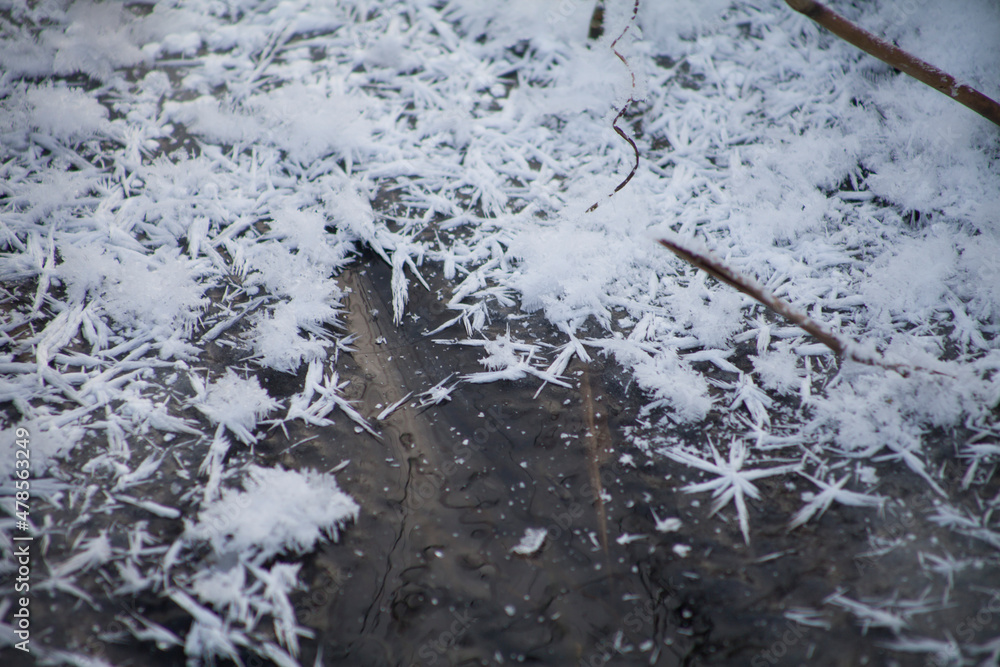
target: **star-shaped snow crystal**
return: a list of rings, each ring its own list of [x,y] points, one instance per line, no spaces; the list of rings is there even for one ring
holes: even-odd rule
[[[710,515],[714,515],[731,501],[735,503],[742,533],[746,543],[750,544],[749,529],[749,521],[745,498],[760,499],[760,492],[751,481],[797,470],[799,466],[795,464],[755,470],[743,470],[747,455],[745,443],[735,439],[730,446],[728,462],[721,456],[715,446],[711,445],[714,462],[703,459],[683,451],[666,451],[666,455],[677,461],[719,476],[711,481],[686,485],[682,490],[688,493],[695,493],[712,490],[715,499]]]

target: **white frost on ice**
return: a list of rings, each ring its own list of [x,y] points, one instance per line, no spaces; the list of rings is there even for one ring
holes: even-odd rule
[[[760,492],[752,482],[759,479],[798,470],[800,466],[795,464],[756,469],[744,468],[748,454],[747,448],[743,440],[735,440],[730,443],[728,461],[711,445],[712,460],[703,459],[682,450],[666,451],[666,455],[679,462],[703,470],[718,477],[706,482],[686,485],[683,490],[688,493],[697,493],[712,490],[714,499],[710,514],[715,514],[731,501],[735,504],[741,530],[746,543],[750,544],[749,515],[745,499],[760,499]]]
[[[678,531],[683,525],[681,519],[674,517],[667,517],[661,518],[657,516],[655,512],[652,512],[655,524],[655,529],[659,532],[665,533]]]
[[[541,548],[548,534],[548,530],[544,528],[527,528],[519,543],[510,549],[512,552],[521,556],[531,556],[538,552]]]
[[[214,382],[208,387],[202,399],[194,405],[214,423],[224,426],[243,442],[249,444],[255,440],[252,432],[258,420],[276,408],[277,404],[259,384],[256,378],[252,379],[240,378],[232,369],[228,369],[225,376]]]
[[[297,471],[250,466],[242,490],[224,489],[218,499],[199,512],[196,520],[186,523],[185,540],[207,541],[217,553],[252,554],[252,559],[260,563],[280,553],[307,553],[320,540],[326,537],[336,540],[345,524],[356,519],[360,509],[356,502],[340,490],[333,476],[309,470]]]

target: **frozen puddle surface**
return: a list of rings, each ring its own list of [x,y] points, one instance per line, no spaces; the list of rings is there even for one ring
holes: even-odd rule
[[[0,5],[0,473],[2,477],[0,645],[3,664],[575,664],[991,664],[1000,653],[997,488],[1000,306],[998,128],[840,43],[779,2],[640,3],[606,3],[603,37],[590,41],[591,4],[294,2],[50,3]],[[834,7],[995,98],[1000,96],[995,48],[1000,12],[989,0],[965,0],[949,8],[886,2]],[[659,237],[703,248],[905,373],[840,361],[809,336],[662,249]],[[629,96],[637,100],[619,123],[641,153],[636,177],[611,198],[635,158],[610,125]]]

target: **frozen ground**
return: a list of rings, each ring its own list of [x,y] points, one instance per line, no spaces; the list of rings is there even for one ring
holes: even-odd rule
[[[579,400],[580,428],[549,434],[557,446],[602,440],[597,463],[630,480],[587,499],[599,519],[629,510],[643,521],[594,523],[593,541],[650,582],[682,580],[698,567],[752,587],[758,573],[823,572],[805,594],[793,578],[756,607],[718,598],[734,589],[703,587],[699,604],[763,614],[756,644],[681,621],[674,634],[621,614],[581,657],[668,663],[728,651],[738,663],[776,664],[786,655],[835,664],[837,643],[808,649],[802,633],[820,631],[887,664],[994,664],[1000,654],[1000,487],[995,473],[1000,453],[1000,131],[982,118],[826,34],[779,1],[641,2],[636,22],[612,52],[611,43],[630,23],[631,2],[608,2],[603,37],[588,40],[593,4],[579,0],[476,2],[23,2],[0,0],[0,312],[0,470],[3,508],[0,648],[4,661],[29,659],[16,649],[18,549],[30,544],[31,659],[58,664],[327,662],[351,637],[303,610],[318,552],[346,567],[364,560],[377,491],[360,488],[392,472],[380,444],[397,421],[426,419],[428,460],[447,470],[452,450],[432,447],[447,429],[449,398],[484,411],[493,397],[520,391],[548,408]],[[1000,98],[1000,6],[990,0],[861,0],[829,4],[991,96]],[[670,254],[654,240],[665,237],[704,247],[870,352],[914,370],[904,374],[835,359],[816,341]],[[422,377],[395,377],[379,344],[407,328],[462,364],[414,366]],[[600,368],[636,407],[612,437],[599,438],[587,368]],[[522,578],[557,549],[526,521],[505,526]],[[478,661],[542,660],[461,626],[454,643],[480,641]],[[635,159],[611,122],[628,97],[637,99],[620,124],[641,153],[637,175],[610,199]],[[16,502],[19,450],[31,457],[29,514]],[[325,455],[296,457],[305,427],[332,440]],[[393,400],[361,400],[364,383],[378,376]],[[359,307],[359,293],[384,288],[384,307]],[[405,660],[445,659],[416,640]],[[686,602],[670,608],[683,621],[701,613]],[[413,395],[393,393],[405,379]]]

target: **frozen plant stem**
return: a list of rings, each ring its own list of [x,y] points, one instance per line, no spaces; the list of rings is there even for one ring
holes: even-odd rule
[[[841,357],[848,352],[848,344],[837,335],[825,329],[819,324],[787,303],[733,270],[715,258],[695,252],[669,240],[662,239],[658,241],[679,257],[696,267],[705,271],[722,282],[753,298],[794,323],[812,335]]]
[[[640,155],[635,142],[623,130],[618,123],[627,112],[631,104],[635,102],[636,79],[635,74],[624,55],[616,49],[617,44],[627,34],[637,17],[639,6],[639,0],[635,0],[631,17],[623,30],[611,44],[610,48],[628,70],[631,78],[631,91],[630,95],[614,119],[612,126],[616,133],[630,145],[634,154],[635,162],[630,172],[608,197],[613,196],[628,184],[638,170]],[[598,208],[600,200],[587,209],[588,214]],[[597,8],[603,8],[600,4]]]
[[[685,247],[675,241],[660,239],[659,242],[680,258],[700,269],[705,271],[720,281],[749,296],[781,315],[807,332],[829,348],[841,358],[847,357],[856,362],[871,366],[875,366],[894,371],[907,378],[912,370],[923,370],[936,374],[943,373],[924,368],[891,363],[860,351],[851,341],[826,328],[787,302],[774,295],[751,279],[726,266],[723,262],[707,253],[700,253]]]
[[[889,42],[861,28],[820,3],[812,0],[786,0],[787,4],[796,11],[803,14],[839,37],[901,71],[961,103],[1000,127],[1000,103],[967,85],[958,83],[955,78]]]

